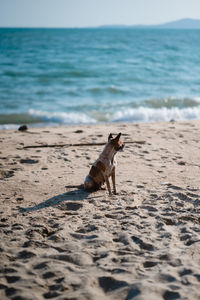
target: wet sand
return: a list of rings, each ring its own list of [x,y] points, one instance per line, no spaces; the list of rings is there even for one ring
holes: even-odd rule
[[[200,144],[200,121],[185,122],[155,123],[149,124],[118,124],[91,126],[80,126],[30,129],[26,132],[13,131],[0,131],[0,299],[26,300],[41,299],[93,300],[170,299],[200,299]],[[123,152],[117,154],[117,162],[116,181],[118,194],[110,197],[105,189],[92,193],[84,192],[80,187],[92,164],[102,150],[104,146],[85,144],[106,142],[109,132],[116,134],[122,132],[122,139],[126,144]],[[26,146],[38,146],[34,148],[26,148]],[[52,147],[44,147],[44,145],[55,145]]]

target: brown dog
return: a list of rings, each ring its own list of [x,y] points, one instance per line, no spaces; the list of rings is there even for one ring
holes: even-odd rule
[[[110,196],[111,194],[111,189],[109,181],[109,177],[111,176],[113,185],[113,191],[115,195],[116,193],[115,176],[115,168],[116,164],[115,155],[119,150],[123,150],[124,146],[124,145],[120,140],[121,133],[119,133],[114,139],[111,133],[108,138],[108,142],[99,157],[96,161],[92,166],[88,175],[86,176],[84,184],[84,189],[88,191],[96,190],[100,188],[104,183],[105,181],[109,194]]]

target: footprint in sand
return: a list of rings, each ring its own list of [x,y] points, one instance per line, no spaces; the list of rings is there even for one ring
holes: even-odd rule
[[[164,292],[163,297],[165,300],[171,300],[180,299],[180,294],[177,292],[167,290],[167,291]]]
[[[19,276],[7,276],[9,275],[5,276],[7,281],[7,283],[14,283],[20,280],[22,278]]]
[[[33,269],[38,270],[47,268],[48,264],[48,262],[46,261],[39,263],[34,266]]]
[[[60,294],[54,291],[50,291],[48,292],[43,294],[44,298],[46,299],[55,298],[59,296]]]
[[[66,202],[68,203],[64,203],[58,207],[62,210],[67,210],[76,211],[83,207],[83,204],[78,202]]]
[[[27,250],[22,250],[24,251],[20,251],[18,254],[18,258],[21,259],[29,259],[34,257],[35,255],[36,257],[36,254],[32,252]]]
[[[98,228],[96,225],[88,224],[84,227],[82,227],[78,228],[76,232],[79,233],[88,233],[92,232],[99,229]]]
[[[14,177],[14,171],[12,170],[0,170],[0,180],[1,180],[12,177],[13,175]]]
[[[39,160],[29,159],[31,158],[25,158],[27,159],[22,159],[21,158],[20,163],[25,164],[35,164],[39,162]]]
[[[14,295],[20,290],[13,287],[7,287],[5,291],[6,296],[9,297]]]
[[[146,250],[150,251],[154,251],[154,246],[151,244],[144,242],[139,238],[135,236],[132,236],[131,238],[135,243],[139,245],[140,248]]]
[[[77,130],[73,132],[79,134],[85,132],[82,130]]]
[[[104,291],[105,293],[116,290],[117,289],[122,288],[128,286],[128,283],[125,281],[116,280],[114,277],[104,276],[103,277],[99,277],[98,280],[100,286]]]
[[[42,275],[42,277],[45,279],[49,279],[55,277],[56,274],[50,271],[47,272]]]
[[[151,268],[157,265],[159,263],[157,262],[151,261],[147,261],[143,263],[144,268]]]

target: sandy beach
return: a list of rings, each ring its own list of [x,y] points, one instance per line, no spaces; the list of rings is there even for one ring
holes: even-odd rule
[[[90,125],[66,127],[33,128],[25,132],[14,130],[0,131],[0,299],[25,300],[54,299],[65,300],[102,300],[107,299],[120,300],[143,299],[200,299],[200,139],[200,121],[130,124]],[[94,144],[106,142],[109,132],[116,134],[121,132],[125,146],[124,151],[117,154],[116,182],[118,194],[110,197],[105,189],[92,193],[85,192],[79,186],[83,183],[91,165],[97,158],[104,146]]]

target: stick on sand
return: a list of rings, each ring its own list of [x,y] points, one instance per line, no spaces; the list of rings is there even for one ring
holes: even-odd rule
[[[100,143],[82,143],[66,144],[46,144],[36,145],[32,145],[24,146],[23,149],[40,148],[46,148],[63,147],[77,147],[94,146],[101,146],[107,144],[104,142]],[[128,141],[124,143],[127,144],[144,144],[147,142],[143,141]]]

